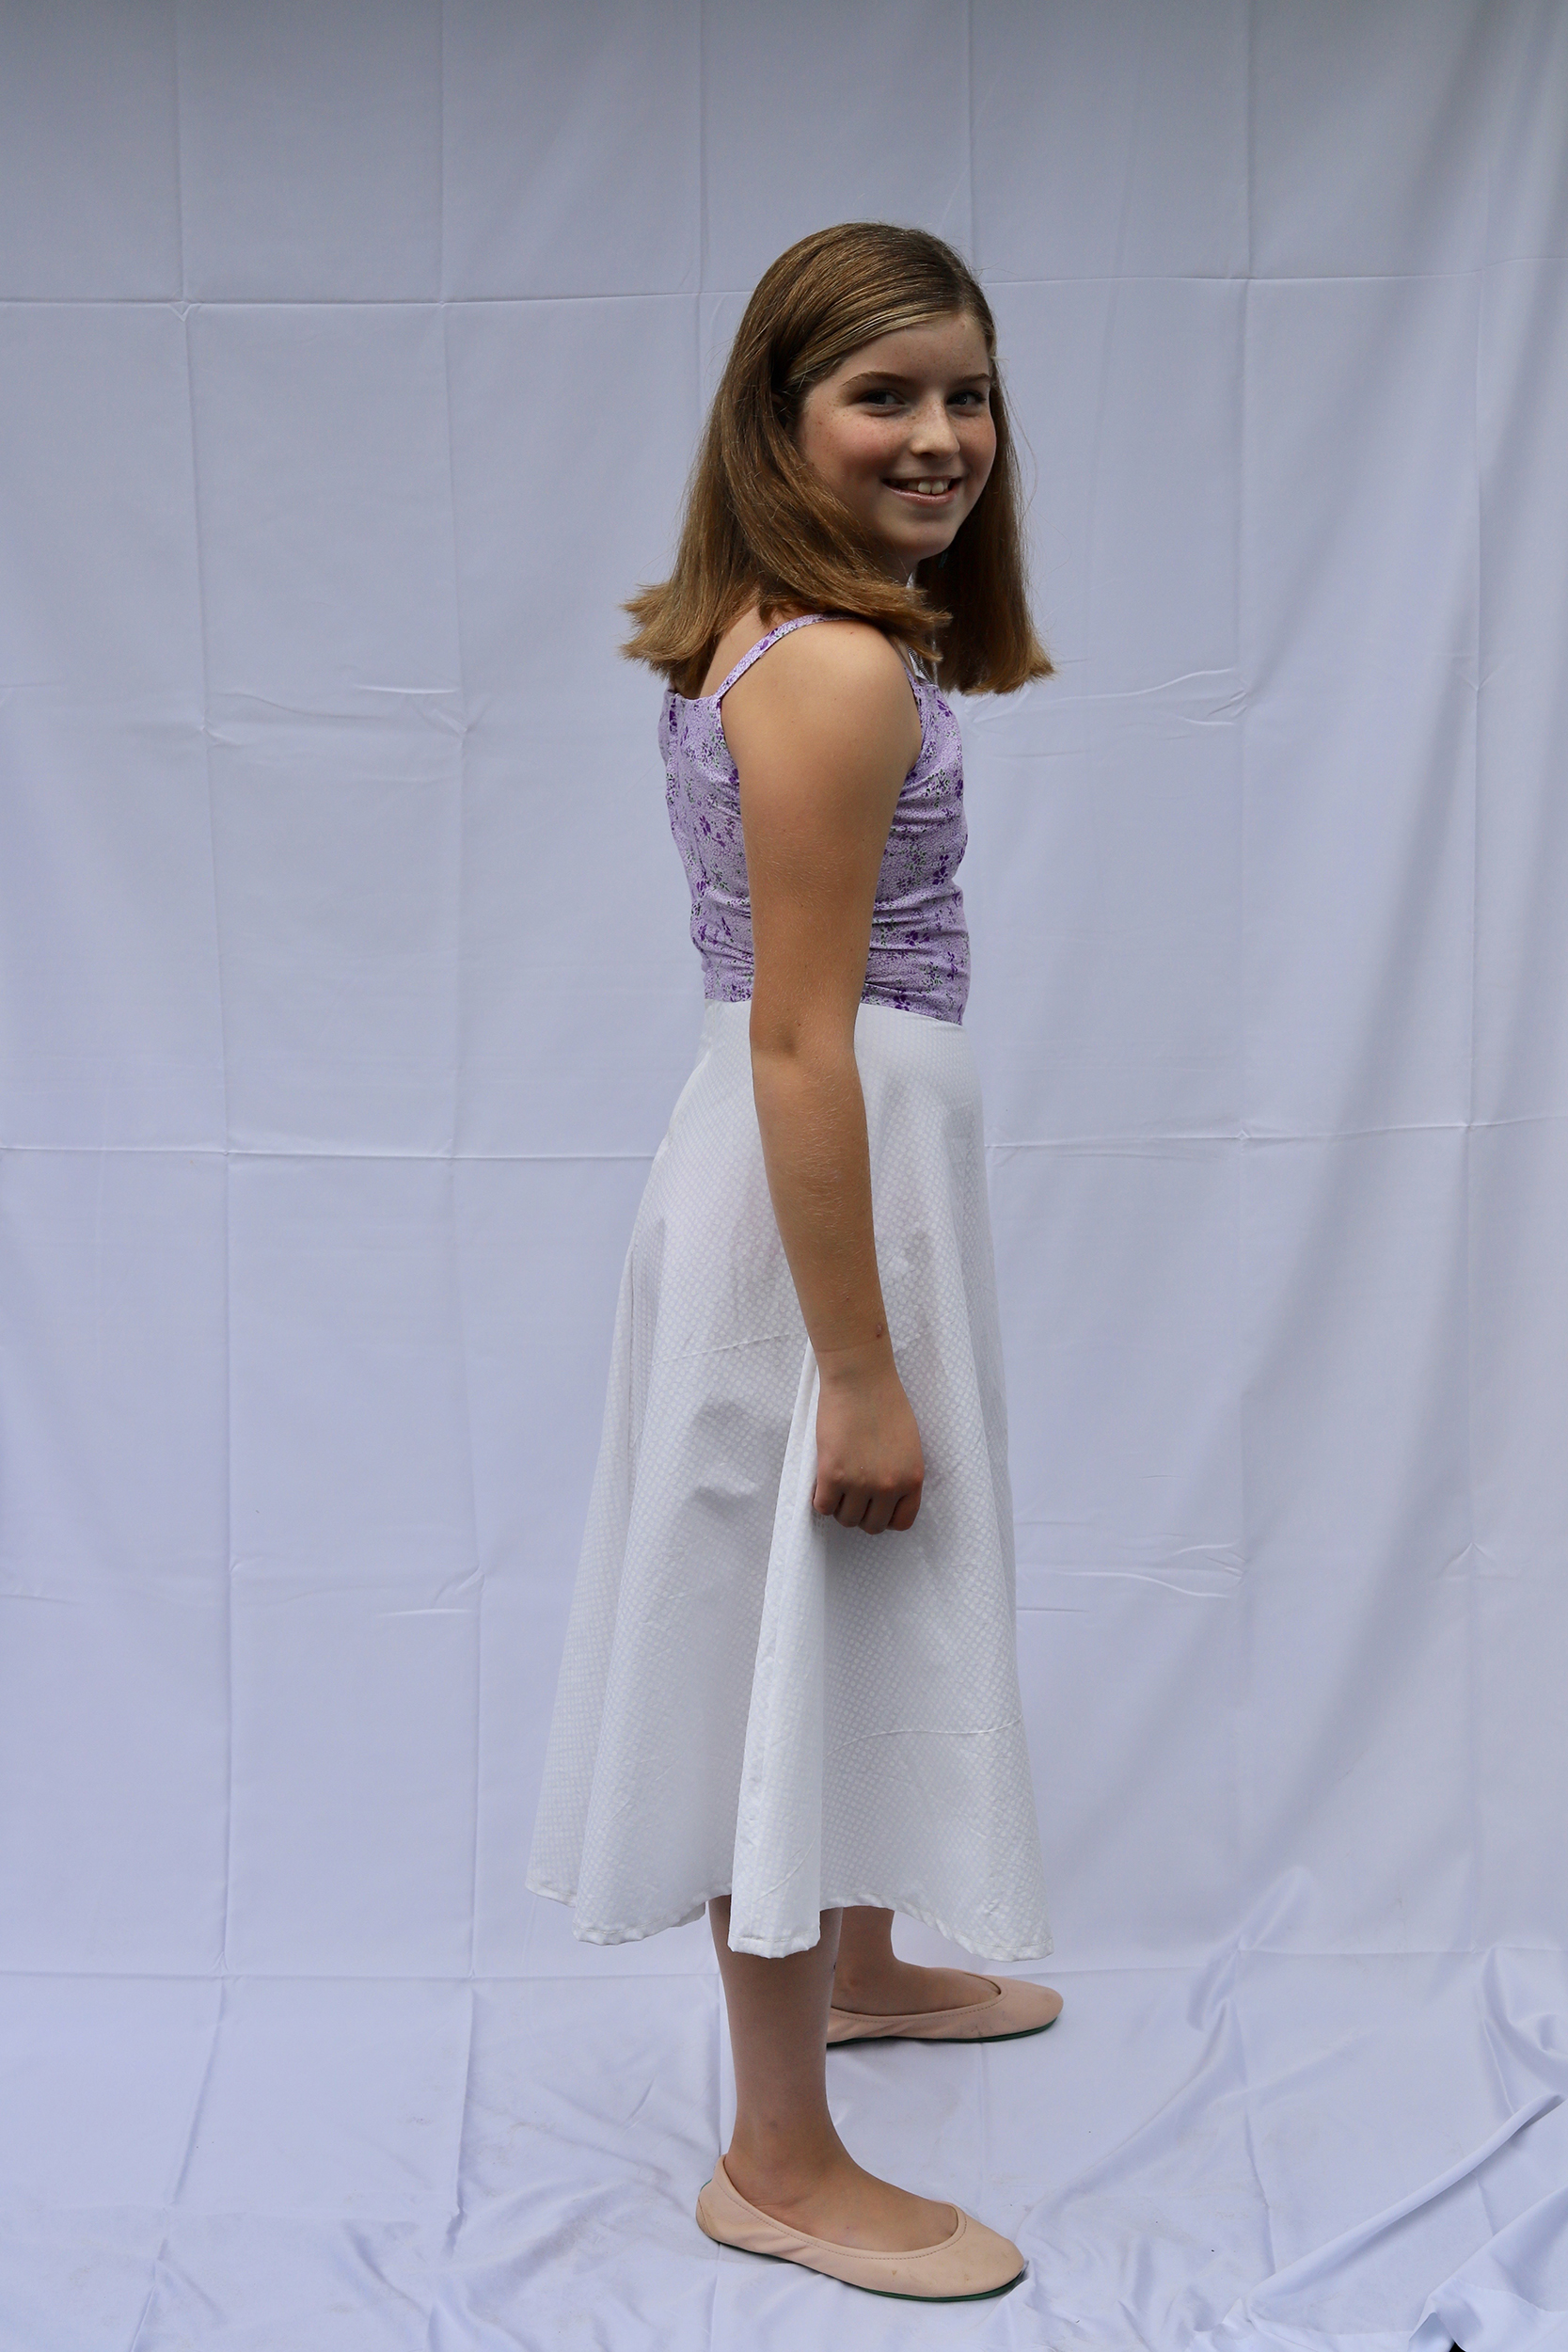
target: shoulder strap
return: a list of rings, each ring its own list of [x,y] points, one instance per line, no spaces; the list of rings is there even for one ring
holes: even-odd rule
[[[758,641],[726,676],[712,699],[719,703],[729,690],[768,649],[784,635],[828,616],[818,613],[799,616],[777,627]]]

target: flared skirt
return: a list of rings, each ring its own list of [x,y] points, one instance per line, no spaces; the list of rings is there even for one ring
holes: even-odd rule
[[[1014,1555],[1005,1390],[977,1071],[962,1027],[881,1004],[859,1007],[854,1044],[866,1108],[877,1257],[895,1362],[917,1420],[927,1472],[914,1527],[870,1536],[814,1513],[817,1372],[770,1201],[752,1093],[748,1003],[707,1003],[697,1058],[651,1167],[622,1273],[602,1432],[561,1668],[528,1878],[532,1890],[572,1905],[575,1934],[599,1944],[636,1939],[698,1916],[709,1896],[731,1893],[731,1946],[774,1957],[813,1946],[822,1909],[846,1902],[881,1905],[927,1921],[982,1958],[1029,1961],[1052,1950],[1016,1662]]]

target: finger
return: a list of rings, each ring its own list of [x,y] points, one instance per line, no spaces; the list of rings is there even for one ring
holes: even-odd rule
[[[907,1492],[899,1500],[889,1520],[889,1527],[895,1532],[908,1532],[912,1525],[919,1510],[921,1498],[920,1488]]]
[[[839,1506],[833,1516],[845,1526],[857,1528],[861,1526],[871,1501],[871,1491],[863,1486],[852,1486],[846,1489]]]
[[[863,1533],[876,1534],[886,1531],[898,1497],[884,1494],[874,1497],[861,1524]]]

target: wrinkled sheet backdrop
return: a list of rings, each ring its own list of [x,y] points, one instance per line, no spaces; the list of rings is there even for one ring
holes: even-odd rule
[[[4,1484],[0,1610],[0,2352],[501,2352],[501,2347],[1094,2346],[1532,2347],[1568,2336],[1568,1873],[1563,1867],[1568,1246],[1568,9],[1531,2],[1094,6],[740,0],[328,0],[322,6],[8,0],[0,14]],[[731,2094],[705,1931],[593,1952],[521,1887],[533,1793],[598,1427],[615,1288],[643,1174],[695,1050],[701,991],[655,749],[656,685],[615,657],[618,598],[663,567],[704,399],[750,284],[798,232],[866,214],[935,225],[985,274],[1035,468],[1037,578],[1061,678],[1004,707],[971,706],[968,899],[1012,1416],[1022,1654],[1067,2015],[1038,2043],[835,2055],[832,2093],[863,2155],[1021,2235],[1032,2277],[1000,2305],[926,2314],[712,2250],[690,2219]]]

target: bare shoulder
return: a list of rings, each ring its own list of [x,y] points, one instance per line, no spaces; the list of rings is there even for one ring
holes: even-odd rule
[[[911,705],[907,668],[889,638],[871,623],[847,617],[828,617],[789,632],[756,664],[740,684],[770,677],[779,689],[800,695],[843,695],[868,702]]]
[[[905,662],[888,638],[871,623],[833,616],[790,631],[750,669],[724,699],[724,728],[736,758],[744,760],[748,748],[759,748],[782,725],[806,749],[816,750],[847,734],[866,750],[902,760],[905,770],[919,754],[920,722]]]

